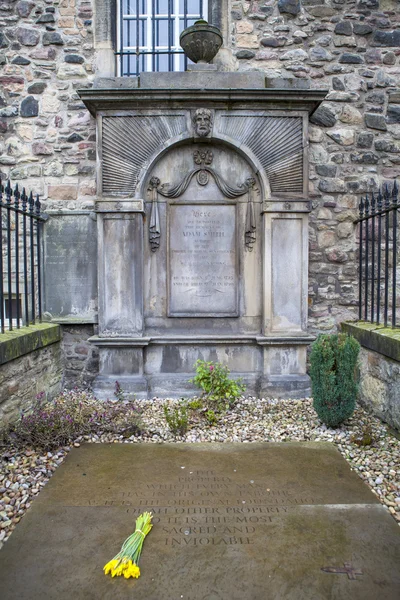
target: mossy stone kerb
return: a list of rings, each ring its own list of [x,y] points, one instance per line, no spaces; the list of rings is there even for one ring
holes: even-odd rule
[[[384,326],[360,321],[358,322],[343,322],[341,325],[342,331],[351,335],[356,338],[363,347],[381,354],[396,361],[400,362],[400,329],[386,327]]]
[[[4,364],[10,361],[18,358],[22,356],[60,341],[61,339],[61,330],[60,326],[55,324],[41,323],[6,332],[0,335],[0,365]]]

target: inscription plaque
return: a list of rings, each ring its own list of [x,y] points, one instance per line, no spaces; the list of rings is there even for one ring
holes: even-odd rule
[[[319,600],[333,598],[337,600],[398,600],[400,591],[398,568],[400,557],[400,533],[395,522],[331,444],[322,443],[262,444],[227,444],[89,444],[73,450],[40,494],[1,552],[0,587],[2,600],[96,600],[100,599],[127,600]],[[141,576],[138,580],[105,577],[101,568],[120,548],[122,541],[132,532],[137,516],[146,509],[152,511],[154,527],[146,539],[140,562]],[[362,571],[363,575],[353,579],[338,576],[332,569],[351,562],[352,573]]]
[[[87,214],[50,215],[44,227],[44,303],[45,311],[55,318],[85,319],[89,322],[95,321],[97,317],[97,227],[96,220]]]
[[[207,205],[193,204],[187,205],[169,205],[169,316],[184,317],[215,317],[238,316],[237,262],[236,237],[236,206],[220,204]]]

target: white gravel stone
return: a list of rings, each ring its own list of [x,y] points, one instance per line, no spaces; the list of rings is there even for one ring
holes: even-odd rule
[[[336,429],[329,428],[320,421],[313,408],[311,399],[297,400],[243,398],[213,426],[209,426],[198,413],[193,412],[189,420],[189,428],[185,436],[175,437],[171,432],[165,420],[163,408],[167,404],[171,409],[182,401],[169,399],[136,400],[142,414],[143,431],[140,436],[125,439],[119,435],[101,435],[83,436],[73,441],[71,445],[44,454],[36,452],[30,448],[23,450],[8,449],[3,453],[0,474],[0,542],[6,541],[19,521],[56,469],[62,462],[72,447],[79,447],[81,443],[161,443],[235,442],[240,443],[265,442],[318,441],[334,443],[353,470],[365,481],[400,526],[400,440],[377,418],[369,414],[361,407],[357,407],[353,417]],[[363,434],[363,428],[369,426],[373,440],[372,446],[357,445]]]

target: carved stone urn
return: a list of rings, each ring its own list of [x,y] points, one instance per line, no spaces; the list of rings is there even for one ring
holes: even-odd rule
[[[221,47],[223,42],[221,31],[216,27],[203,20],[199,20],[193,25],[185,29],[180,36],[180,44],[184,51],[187,57],[195,63],[210,63],[216,55]]]

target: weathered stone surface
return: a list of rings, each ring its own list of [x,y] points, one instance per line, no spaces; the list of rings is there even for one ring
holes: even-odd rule
[[[372,113],[365,113],[364,117],[366,126],[375,129],[383,131],[386,131],[387,129],[386,121],[384,116]]]
[[[253,34],[238,34],[237,37],[237,45],[238,47],[247,48],[258,48],[259,46],[257,35]]]
[[[64,61],[67,63],[83,64],[85,61],[83,57],[76,54],[66,54],[64,58]]]
[[[51,45],[64,45],[64,42],[62,36],[57,32],[45,32],[43,35],[42,42],[44,46]]]
[[[5,33],[0,32],[0,49],[8,47],[8,42],[4,34]]]
[[[44,293],[44,303],[45,311],[53,317],[94,320],[96,314],[97,282],[97,248],[96,221],[92,219],[90,215],[52,215],[46,223],[44,230],[44,259],[46,263],[46,279]],[[71,186],[49,186],[49,196],[64,199],[76,198],[76,190],[66,189]],[[58,277],[61,269],[63,273],[63,278]],[[64,260],[67,255],[69,260]]]
[[[398,105],[393,104],[389,104],[387,110],[387,121],[389,124],[396,123],[400,123],[400,104]]]
[[[40,24],[44,23],[46,24],[50,23],[54,23],[55,21],[54,15],[49,13],[45,13],[41,15],[36,22],[36,23]]]
[[[250,50],[239,50],[236,54],[235,56],[239,59],[250,59],[254,58],[255,54],[255,52]]]
[[[353,124],[358,124],[362,123],[363,119],[361,112],[354,107],[350,105],[346,105],[343,109],[339,119],[344,123]]]
[[[340,35],[351,36],[353,32],[352,23],[349,21],[341,21],[336,24],[334,31],[334,33]]]
[[[278,9],[281,13],[285,14],[289,14],[295,16],[299,14],[301,9],[300,0],[278,0]]]
[[[313,124],[317,125],[321,125],[325,127],[331,127],[335,125],[337,118],[335,114],[327,105],[322,105],[311,115],[310,120]]]
[[[340,63],[351,64],[360,64],[364,63],[364,61],[361,55],[357,54],[347,53],[343,53],[340,58],[339,61]]]
[[[20,109],[20,113],[21,117],[29,118],[30,117],[34,117],[38,116],[39,112],[39,105],[37,100],[32,96],[28,96],[21,102]]]
[[[335,177],[336,175],[337,170],[337,166],[333,165],[329,165],[323,164],[321,165],[316,165],[315,169],[317,174],[323,177]]]
[[[400,30],[390,31],[384,31],[376,30],[373,35],[371,43],[373,46],[390,47],[400,47]]]
[[[45,328],[49,329],[49,325],[40,324],[32,327],[28,333],[21,336],[21,329],[7,335],[8,341],[13,338],[13,355],[20,353],[17,357],[0,365],[0,420],[2,424],[16,420],[23,410],[30,408],[35,397],[46,389],[50,398],[61,391],[62,371],[62,358],[59,331],[57,336],[48,334],[51,344],[43,343],[46,338]],[[51,329],[58,329],[53,324]],[[18,341],[18,336],[25,338]],[[3,342],[3,347],[8,342]],[[3,356],[0,349],[0,356]],[[2,597],[4,591],[2,587]]]
[[[12,64],[18,64],[16,65],[26,66],[30,64],[31,64],[31,62],[30,60],[26,58],[21,56],[17,56],[12,60]]]
[[[354,131],[351,129],[337,129],[332,131],[327,132],[327,135],[333,139],[336,143],[346,146],[354,144]]]
[[[343,180],[334,178],[335,179],[330,179],[320,180],[318,187],[322,192],[329,193],[346,193],[346,186]]]
[[[310,60],[317,62],[318,61],[331,61],[333,58],[332,54],[329,52],[324,48],[320,46],[316,46],[310,50]]]
[[[356,35],[360,35],[364,36],[370,34],[373,30],[372,26],[367,23],[359,22],[354,22],[353,25],[353,31]]]
[[[16,35],[17,39],[22,45],[27,46],[33,46],[37,45],[40,39],[40,33],[36,30],[22,27],[18,27],[16,31]]]
[[[377,164],[379,161],[379,157],[375,154],[371,152],[368,152],[364,153],[352,153],[350,156],[351,161],[360,164]]]
[[[374,146],[376,151],[381,151],[393,153],[400,153],[400,142],[396,142],[389,140],[384,139],[386,140],[376,140]]]
[[[374,104],[383,105],[385,102],[385,94],[382,92],[374,90],[375,91],[369,92],[371,93],[366,94],[365,98],[367,102],[370,102]]]
[[[384,65],[385,64],[390,65],[394,65],[396,62],[396,56],[394,52],[387,52],[383,57],[382,61]]]
[[[82,78],[88,76],[84,68],[81,64],[74,64],[62,63],[59,67],[57,73],[57,77],[60,79],[78,78]]]
[[[45,89],[46,89],[47,85],[47,83],[43,82],[36,82],[29,86],[27,90],[29,94],[42,94]]]
[[[260,44],[265,47],[273,47],[275,48],[280,46],[281,45],[279,41],[276,37],[264,37],[260,40]]]
[[[32,10],[35,5],[33,2],[29,2],[24,0],[20,0],[16,5],[16,10],[19,16],[25,18],[27,18],[30,14]]]
[[[374,137],[374,134],[365,132],[360,132],[357,136],[357,144],[356,142],[357,147],[362,148],[370,148],[372,145]]]
[[[186,596],[196,600],[218,597],[225,599],[280,597],[283,591],[288,600],[295,600],[306,588],[309,597],[325,598],[338,577],[343,598],[374,600],[380,592],[379,581],[385,578],[387,600],[395,599],[399,589],[396,573],[400,552],[399,531],[394,522],[367,487],[349,468],[338,452],[327,444],[199,445],[138,445],[84,446],[72,452],[42,492],[5,547],[0,569],[7,593],[3,600],[27,600],[26,588],[32,600],[39,600],[49,588],[59,600],[73,597],[80,600],[91,595],[116,596],[116,583],[126,583],[118,588],[118,599],[124,600],[132,596],[131,583],[105,577],[96,567],[109,559],[109,540],[125,539],[127,514],[134,518],[145,509],[152,509],[154,526],[146,541],[141,560],[142,577],[133,583],[137,600]],[[351,567],[363,571],[354,582],[345,575],[323,572],[323,568],[342,567],[348,556],[363,557]],[[210,563],[218,566],[218,592],[211,578],[203,578]],[[69,546],[59,541],[79,536],[80,543],[71,554]],[[34,573],[29,580],[18,575],[18,561],[23,561],[27,574]],[[269,552],[264,553],[267,538],[272,545]],[[42,576],[35,574],[39,559]],[[231,572],[242,573],[237,579],[232,579]],[[372,544],[376,552],[368,551]]]
[[[49,185],[48,192],[49,198],[60,200],[71,200],[76,199],[77,195],[77,187],[74,185],[70,185],[66,184],[64,185]]]
[[[306,51],[302,49],[293,49],[295,50],[290,50],[284,53],[280,58],[284,61],[295,60],[300,61],[304,61],[308,59],[308,55]]]
[[[170,244],[169,257],[170,261],[169,272],[170,279],[169,292],[169,316],[192,316],[237,315],[238,290],[236,245],[235,241],[236,213],[234,206],[214,205],[170,206]]]
[[[76,143],[83,140],[83,137],[80,135],[76,133],[72,133],[67,139],[67,142],[72,143]]]
[[[42,142],[36,142],[32,144],[32,151],[34,155],[50,155],[53,153],[53,149],[49,145]]]

